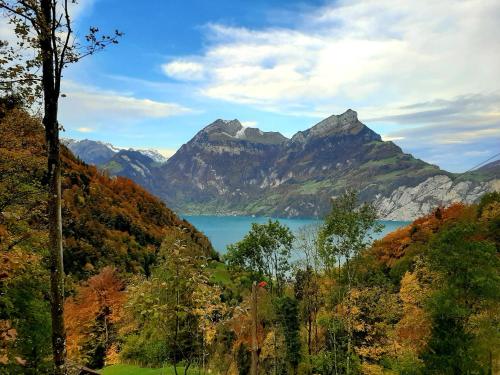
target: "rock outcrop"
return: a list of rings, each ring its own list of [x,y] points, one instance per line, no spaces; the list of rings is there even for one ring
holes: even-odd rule
[[[500,191],[500,179],[495,179],[485,182],[480,182],[467,180],[465,181],[459,179],[454,182],[449,176],[443,175],[436,175],[415,186],[400,186],[387,197],[377,196],[374,202],[381,218],[388,220],[410,221],[429,213],[434,208],[440,206],[446,206],[455,202],[461,202],[470,204],[476,202],[485,193],[493,191]]]

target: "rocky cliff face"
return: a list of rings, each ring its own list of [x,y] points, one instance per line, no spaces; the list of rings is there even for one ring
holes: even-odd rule
[[[388,220],[393,220],[410,221],[415,219],[428,213],[438,206],[446,206],[455,202],[462,202],[470,204],[476,202],[484,193],[492,191],[500,191],[500,179],[493,179],[488,181],[482,182],[467,180],[464,181],[459,179],[455,181],[448,176],[444,175],[436,175],[415,186],[400,186],[388,196],[377,196],[374,203],[381,217]]]

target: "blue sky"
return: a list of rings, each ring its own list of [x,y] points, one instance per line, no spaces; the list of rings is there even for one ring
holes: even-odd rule
[[[287,136],[309,127],[328,115],[341,113],[352,107],[364,123],[418,157],[453,171],[462,171],[500,151],[500,42],[500,2],[494,0],[434,1],[392,0],[368,1],[354,0],[332,1],[232,1],[180,0],[139,2],[131,0],[81,0],[75,17],[80,38],[89,25],[97,25],[102,31],[118,29],[126,33],[119,44],[70,68],[65,75],[67,97],[62,99],[61,114],[67,137],[102,140],[122,147],[155,148],[167,154],[172,153],[203,127],[218,118],[230,119],[237,118],[247,125],[281,132]]]

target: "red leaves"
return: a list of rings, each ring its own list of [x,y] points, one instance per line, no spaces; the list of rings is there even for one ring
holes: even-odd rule
[[[262,281],[258,283],[257,286],[261,288],[263,288],[267,286],[269,284],[265,281]]]

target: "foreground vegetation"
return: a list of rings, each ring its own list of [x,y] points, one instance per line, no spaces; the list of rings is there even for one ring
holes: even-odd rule
[[[174,375],[176,370],[171,366],[160,368],[143,368],[133,365],[117,364],[102,369],[101,372],[102,375]],[[189,374],[196,374],[198,370],[194,369],[190,371],[189,370]],[[180,370],[183,371],[182,367]]]
[[[229,247],[225,262],[219,261],[205,237],[136,185],[125,179],[110,179],[64,151],[64,230],[67,268],[65,318],[70,362],[96,369],[104,367],[103,374],[150,373],[164,366],[172,373],[249,374],[253,365],[262,374],[484,374],[500,372],[500,193],[487,194],[478,205],[443,207],[371,244],[369,234],[379,230],[372,205],[359,205],[356,193],[348,193],[333,202],[332,210],[321,226],[305,228],[296,238],[278,220],[255,225],[241,241]],[[12,103],[3,103],[0,119],[1,129],[0,230],[2,271],[0,275],[0,372],[12,374],[43,374],[51,371],[48,281],[43,168],[44,151],[40,123]],[[301,262],[290,264],[291,248],[299,249]],[[124,363],[136,363],[142,367],[132,368]]]

